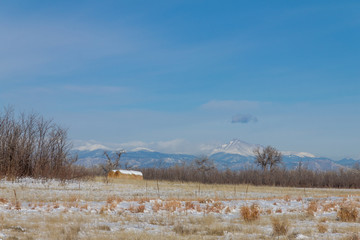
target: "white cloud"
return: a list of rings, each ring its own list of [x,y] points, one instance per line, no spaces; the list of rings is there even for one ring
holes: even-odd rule
[[[78,150],[94,150],[98,149],[111,150],[119,150],[132,151],[142,149],[146,149],[159,152],[170,153],[196,154],[206,154],[212,151],[215,145],[196,144],[180,139],[173,139],[166,141],[156,141],[150,142],[138,141],[134,141],[119,143],[102,143],[97,141],[91,140],[90,141],[76,140],[73,141],[74,145],[73,149]]]

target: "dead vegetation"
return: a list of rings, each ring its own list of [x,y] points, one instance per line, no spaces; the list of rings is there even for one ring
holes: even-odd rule
[[[271,220],[272,227],[273,231],[273,235],[278,236],[287,235],[288,231],[289,231],[290,225],[289,220],[284,216],[280,217],[272,217]]]
[[[358,231],[359,225],[358,221],[345,221],[340,226],[337,221],[342,221],[338,215],[343,206],[351,206],[358,211],[359,207],[359,193],[354,190],[351,195],[345,194],[342,190],[322,189],[306,189],[307,195],[312,197],[304,197],[299,201],[295,200],[305,189],[279,188],[273,187],[237,186],[238,190],[242,190],[244,194],[238,193],[239,199],[233,199],[233,187],[226,185],[201,185],[202,197],[193,193],[197,190],[198,184],[163,182],[159,182],[162,198],[157,198],[156,182],[141,183],[129,180],[105,184],[103,181],[91,182],[82,182],[79,189],[79,183],[41,183],[37,184],[2,182],[0,208],[0,232],[6,235],[6,239],[16,238],[21,239],[134,239],[141,237],[148,239],[225,239],[259,239],[296,239],[299,234],[309,237],[321,238],[329,235],[331,239],[343,239]],[[15,210],[15,195],[13,189],[16,189],[16,201],[20,203],[21,210]],[[327,196],[339,196],[337,200]],[[141,192],[146,186],[148,193]],[[143,232],[137,232],[132,229],[139,229]],[[35,232],[31,229],[40,229]],[[347,215],[352,215],[349,210]],[[230,200],[225,196],[231,196]],[[130,233],[135,235],[131,238]],[[31,210],[31,214],[26,214]]]
[[[241,215],[244,221],[249,222],[251,222],[257,220],[260,216],[260,209],[258,205],[257,204],[253,204],[249,207],[246,205],[242,206],[240,210]]]
[[[354,205],[350,204],[342,204],[339,209],[337,213],[337,217],[338,217],[340,221],[347,222],[356,222],[356,221],[358,217],[358,211],[356,207]]]

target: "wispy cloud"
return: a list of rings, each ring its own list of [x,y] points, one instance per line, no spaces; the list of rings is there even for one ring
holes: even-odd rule
[[[232,110],[232,111],[236,110],[240,110],[253,109],[258,107],[259,106],[259,102],[254,101],[250,101],[242,100],[244,101],[226,100],[213,100],[206,103],[201,106],[202,109],[211,110]]]
[[[132,141],[120,143],[104,143],[92,140],[88,141],[78,140],[73,140],[74,148],[77,150],[94,149],[98,148],[110,150],[120,150],[131,151],[141,149],[145,149],[162,152],[169,153],[199,154],[206,153],[210,152],[214,147],[214,145],[196,144],[186,141],[182,139],[171,139],[173,140],[161,141],[154,141],[150,142],[138,141]]]
[[[62,73],[78,68],[96,60],[109,56],[115,56],[124,55],[137,50],[141,44],[137,39],[137,33],[129,27],[122,26],[118,28],[116,32],[92,26],[86,23],[78,21],[68,21],[61,19],[48,19],[41,21],[33,19],[11,19],[11,17],[0,17],[0,31],[6,33],[0,40],[0,52],[2,53],[0,57],[0,79],[10,76],[37,74]]]
[[[126,91],[127,89],[126,87],[112,86],[106,86],[88,85],[68,85],[63,87],[64,90],[77,93],[88,94],[107,94],[120,93]]]
[[[252,122],[256,123],[258,121],[257,117],[254,116],[249,114],[238,114],[234,116],[233,115],[231,123],[242,123],[244,124]]]

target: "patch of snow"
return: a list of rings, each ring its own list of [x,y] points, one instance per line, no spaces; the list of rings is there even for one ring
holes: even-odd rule
[[[1,240],[6,238],[6,235],[0,232],[0,240]]]
[[[284,155],[289,156],[294,155],[292,156],[297,156],[302,158],[306,157],[315,158],[316,156],[310,153],[306,152],[301,152],[285,151],[280,152]]]
[[[310,238],[302,234],[298,234],[296,238],[297,239],[308,239]]]

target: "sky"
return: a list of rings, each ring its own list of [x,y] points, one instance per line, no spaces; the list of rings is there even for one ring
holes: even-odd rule
[[[339,159],[349,157],[360,159],[360,69],[359,65],[360,49],[360,1],[189,1],[139,1],[135,0],[113,1],[39,1],[6,0],[0,2],[0,107],[12,106],[19,112],[37,112],[68,129],[69,138],[76,143],[90,141],[94,143],[157,146],[163,151],[191,153],[200,152],[208,146],[227,142],[235,138],[251,143],[270,145],[284,151],[309,152],[317,156]]]

